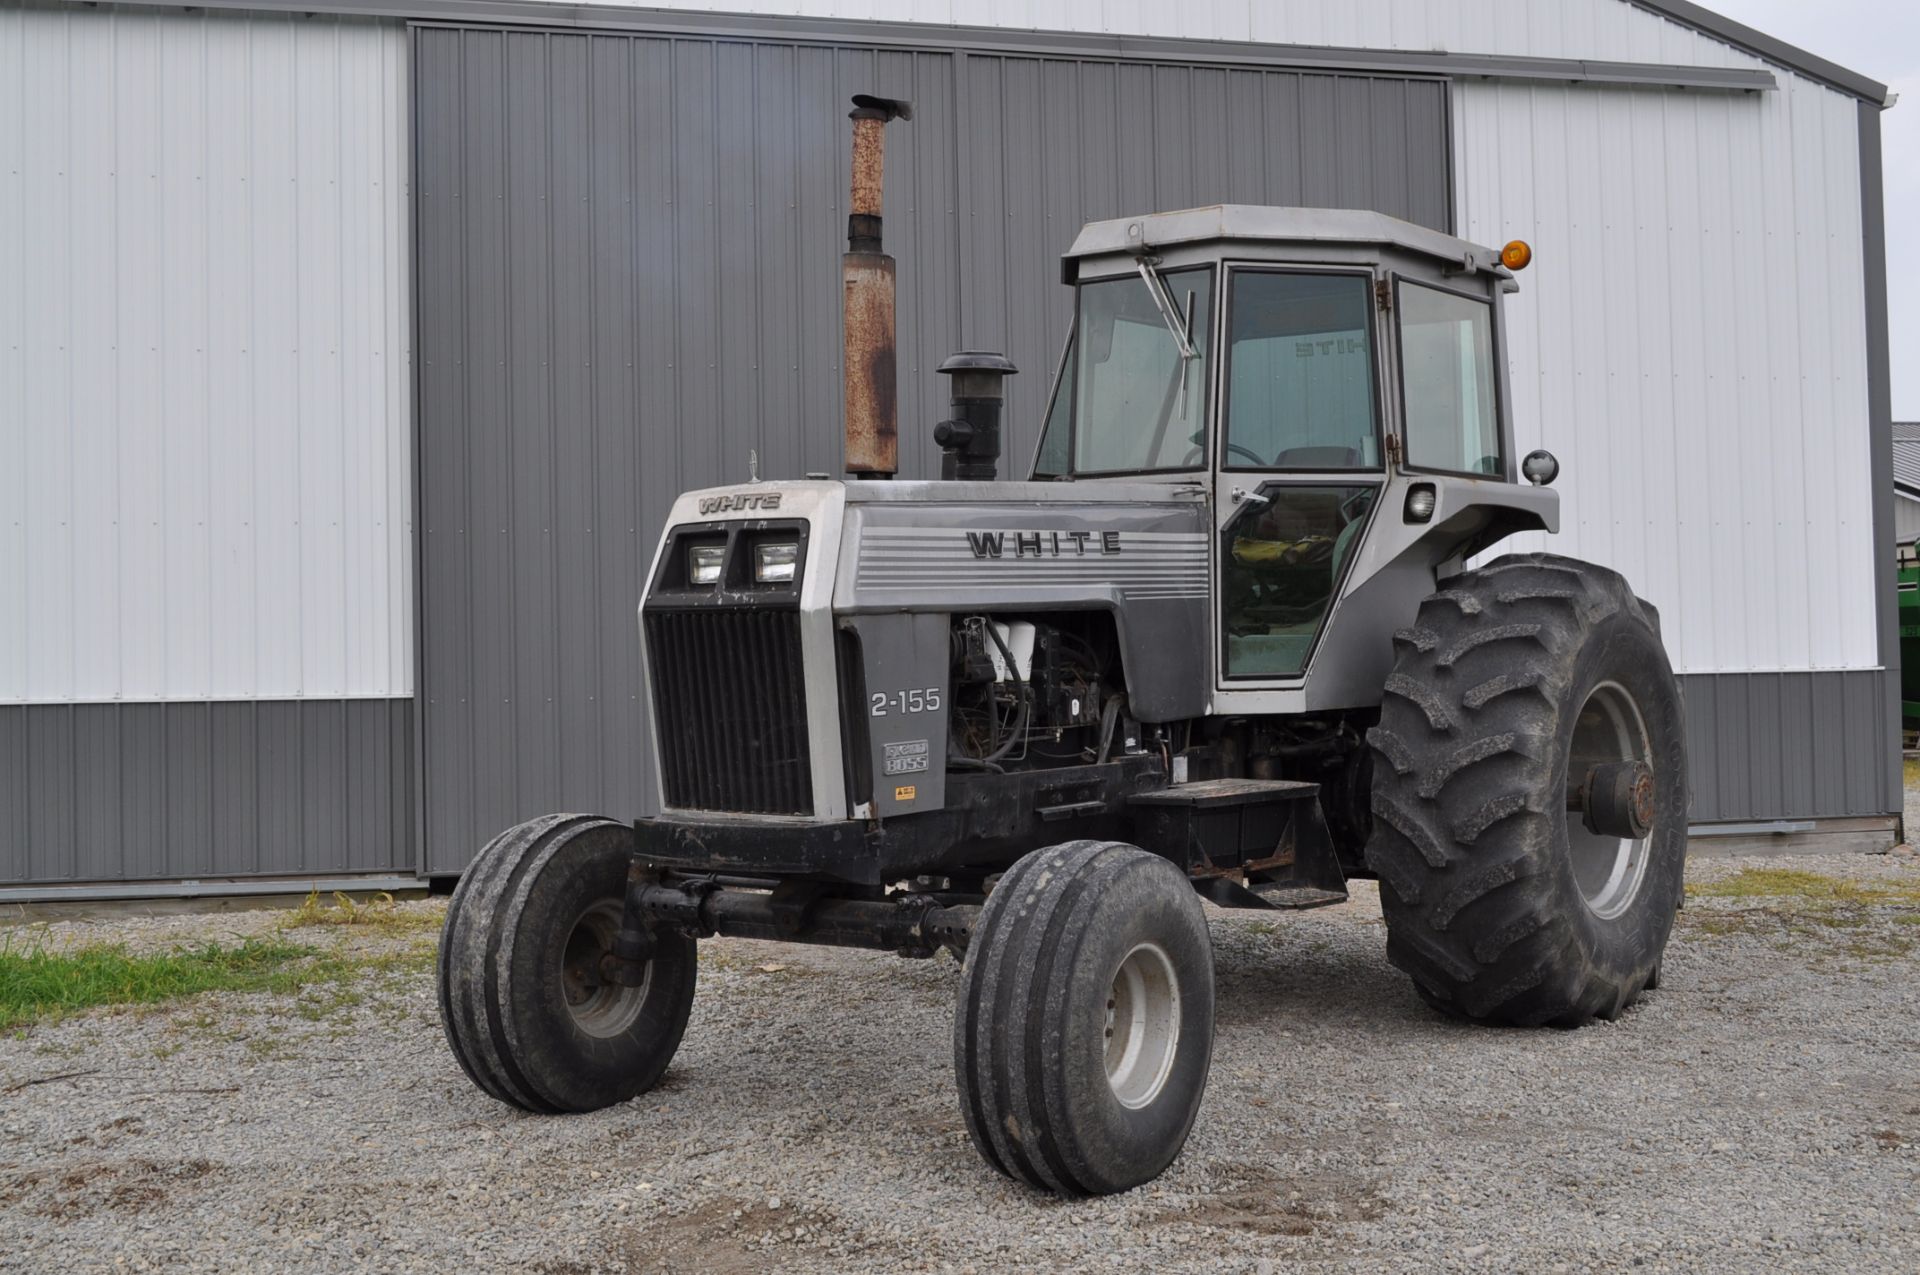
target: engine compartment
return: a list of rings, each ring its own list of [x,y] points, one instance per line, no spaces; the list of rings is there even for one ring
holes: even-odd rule
[[[1378,711],[1366,710],[1307,716],[1185,719],[1173,722],[1142,722],[1130,710],[1126,674],[1110,616],[1097,612],[1045,615],[975,612],[950,616],[950,691],[946,763],[948,772],[1003,774],[1100,765],[1121,757],[1156,757],[1174,782],[1226,779],[1284,780],[1317,784],[1336,850],[1352,874],[1362,872],[1361,855],[1370,827],[1371,760],[1364,738]]]

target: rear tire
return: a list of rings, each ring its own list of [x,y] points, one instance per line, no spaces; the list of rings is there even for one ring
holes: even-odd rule
[[[1176,1158],[1189,1134],[1204,1092],[1213,1039],[1213,964],[1204,913],[1187,877],[1170,862],[1129,845],[1081,840],[1034,852],[1015,863],[990,894],[971,939],[959,996],[954,1039],[955,1067],[967,1129],[980,1154],[1004,1174],[1038,1189],[1074,1196],[1120,1192],[1154,1179]]]
[[[1398,658],[1373,732],[1374,822],[1366,863],[1379,877],[1391,957],[1430,1004],[1454,1016],[1500,1024],[1577,1026],[1596,1016],[1612,1018],[1658,980],[1659,965],[1683,892],[1687,804],[1683,709],[1653,611],[1612,571],[1575,560],[1538,554],[1509,556],[1453,580],[1422,603],[1416,625],[1396,636]],[[1640,839],[1591,832],[1566,798],[1595,764],[1640,761],[1652,771],[1651,829]]]
[[[681,933],[656,932],[643,983],[631,989],[602,979],[599,966],[620,926],[633,840],[631,826],[587,815],[551,815],[522,824],[494,838],[470,867],[451,898],[441,940],[437,978],[442,1025],[455,1057],[476,1085],[500,1101],[537,1113],[592,1111],[632,1098],[657,1083],[677,1049],[688,1021],[695,986],[696,942]]]

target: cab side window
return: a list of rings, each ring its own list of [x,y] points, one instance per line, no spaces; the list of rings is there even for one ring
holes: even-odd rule
[[[1070,412],[1072,401],[1072,387],[1077,367],[1074,342],[1071,336],[1045,420],[1032,476],[1035,480],[1060,478],[1070,472]]]
[[[1491,303],[1416,284],[1401,283],[1398,308],[1405,436],[1408,466],[1419,469],[1492,476],[1503,474],[1493,359]]]

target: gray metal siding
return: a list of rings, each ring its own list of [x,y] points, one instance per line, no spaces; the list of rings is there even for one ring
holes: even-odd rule
[[[402,699],[0,705],[0,885],[413,870],[413,703]]]
[[[1058,284],[1058,258],[1082,224],[1090,220],[1221,202],[1376,209],[1443,230],[1451,229],[1446,87],[1441,81],[1146,63],[974,55],[961,57],[958,148],[962,179],[957,296],[929,289],[928,300],[960,309],[962,343],[969,348],[1006,349],[1023,372],[1010,383],[1007,456],[1023,470],[1035,443],[1050,379],[1071,312],[1071,292]],[[902,415],[902,428],[923,445],[934,416]],[[902,257],[902,290],[922,286]],[[920,350],[936,366],[944,351]]]
[[[1898,765],[1886,766],[1887,742],[1895,728],[1897,674],[1881,670],[1697,674],[1681,676],[1688,723],[1693,823],[1897,815],[1901,808]]]
[[[1880,663],[1886,672],[1881,696],[1886,714],[1879,737],[1890,811],[1904,811],[1904,772],[1901,758],[1903,675],[1896,586],[1896,560],[1887,550],[1888,538],[1897,523],[1896,502],[1893,455],[1895,428],[1892,418],[1891,365],[1882,135],[1879,108],[1863,101],[1857,110],[1862,222],[1862,260],[1866,305],[1866,367],[1871,438],[1872,544],[1880,556],[1873,576]]]
[[[661,519],[679,490],[745,477],[751,448],[767,477],[840,470],[839,284],[849,96],[859,90],[912,99],[916,118],[889,131],[886,244],[899,261],[903,472],[925,477],[938,466],[929,431],[945,409],[938,361],[965,344],[1004,348],[1023,369],[1011,393],[1008,468],[1024,467],[1067,316],[1056,258],[1085,219],[1233,199],[1376,208],[1446,229],[1449,213],[1446,89],[1430,80],[740,40],[424,27],[416,29],[416,230],[425,825],[429,870],[459,870],[492,833],[527,816],[565,808],[629,815],[647,809],[634,612]]]

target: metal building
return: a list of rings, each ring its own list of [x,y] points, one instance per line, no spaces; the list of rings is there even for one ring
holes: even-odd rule
[[[1892,426],[1892,480],[1894,488],[1894,538],[1897,545],[1910,546],[1920,539],[1920,422],[1894,422]]]
[[[730,0],[637,8],[505,0],[202,0],[109,6],[0,0],[0,446],[0,884],[11,897],[80,887],[152,892],[456,873],[493,830],[554,808],[637,814],[647,806],[633,609],[666,503],[682,488],[745,477],[749,450],[769,477],[837,468],[844,104],[858,90],[913,100],[888,168],[888,245],[899,260],[905,468],[930,474],[938,360],[961,346],[1006,349],[1016,361],[1009,454],[1030,448],[1068,308],[1053,261],[1085,219],[1222,201],[1374,208],[1489,243],[1527,237],[1538,254],[1509,310],[1518,433],[1563,459],[1564,551],[1619,567],[1658,605],[1689,704],[1696,830],[1832,845],[1892,840],[1898,810],[1898,658],[1887,554],[1894,518],[1878,122],[1886,88],[1680,0]]]

